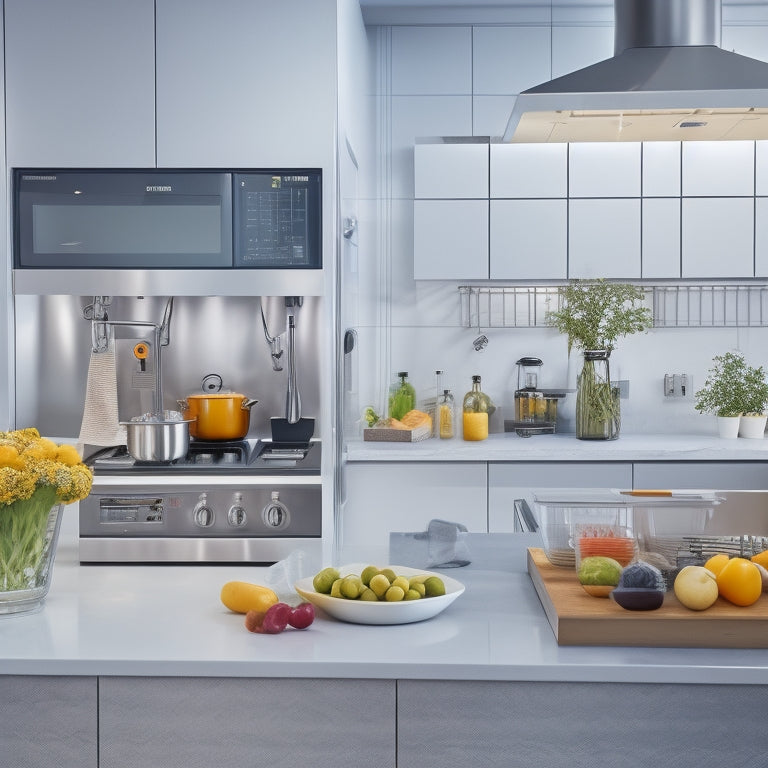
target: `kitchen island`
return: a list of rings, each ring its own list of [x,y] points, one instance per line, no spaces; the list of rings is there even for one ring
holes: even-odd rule
[[[220,585],[231,579],[265,582],[267,568],[244,566],[79,566],[75,505],[66,509],[52,586],[41,613],[0,620],[1,673],[0,732],[11,765],[45,766],[55,753],[57,765],[98,767],[239,765],[430,766],[474,765],[585,766],[604,755],[607,765],[646,765],[673,750],[679,766],[703,766],[762,759],[762,728],[768,709],[768,651],[665,648],[559,647],[526,571],[525,550],[540,543],[536,534],[472,534],[469,540],[470,566],[445,571],[465,584],[467,591],[442,614],[425,622],[394,627],[343,624],[319,614],[308,631],[289,630],[279,635],[253,635],[244,629],[242,616],[231,614],[219,602]],[[356,551],[344,561],[360,561],[377,553]],[[616,738],[629,762],[615,756]],[[425,567],[418,555],[404,566]],[[595,730],[595,717],[605,718],[605,726]]]

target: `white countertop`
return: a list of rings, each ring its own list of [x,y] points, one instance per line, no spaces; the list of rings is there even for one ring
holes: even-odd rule
[[[726,439],[713,435],[623,434],[615,441],[579,440],[572,434],[542,435],[524,438],[513,433],[491,434],[486,441],[470,442],[457,438],[449,440],[430,439],[413,443],[397,443],[350,441],[346,447],[346,460],[351,462],[360,461],[624,461],[768,461],[768,439]]]
[[[553,681],[767,684],[768,680],[768,650],[732,650],[558,647],[525,568],[525,547],[539,545],[535,534],[470,534],[469,548],[472,565],[445,572],[466,584],[466,592],[441,615],[421,623],[396,626],[367,626],[342,623],[319,614],[311,627],[305,631],[288,630],[278,635],[255,635],[245,630],[242,616],[228,612],[219,601],[219,589],[228,580],[264,581],[267,569],[245,566],[80,566],[77,561],[77,504],[66,508],[52,585],[43,610],[33,615],[0,618],[0,674],[356,678]],[[396,563],[424,567],[423,562]]]

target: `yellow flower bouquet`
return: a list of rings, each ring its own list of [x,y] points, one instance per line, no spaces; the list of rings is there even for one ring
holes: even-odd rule
[[[27,428],[8,432],[0,432],[0,614],[38,607],[47,591],[48,578],[60,522],[60,506],[85,498],[90,492],[93,474],[82,462],[75,446],[56,443],[40,436],[36,428]],[[31,594],[12,597],[10,593],[19,593],[32,590]],[[13,607],[20,599],[22,606]]]

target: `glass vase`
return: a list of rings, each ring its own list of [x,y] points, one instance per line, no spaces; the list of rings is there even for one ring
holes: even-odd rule
[[[46,492],[51,489],[38,489],[30,499],[19,501],[0,507],[0,616],[33,613],[40,610],[49,590],[64,505],[60,504]]]
[[[612,440],[619,438],[620,426],[620,410],[619,387],[611,385],[609,364],[610,350],[585,350],[582,369],[578,377],[575,421],[577,438],[589,440]]]

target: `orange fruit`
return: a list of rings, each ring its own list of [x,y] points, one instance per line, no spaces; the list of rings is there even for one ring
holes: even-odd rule
[[[730,557],[726,554],[720,554],[712,555],[705,563],[704,567],[711,571],[716,575],[720,572],[725,565],[729,561]]]
[[[762,593],[762,580],[760,572],[756,564],[745,558],[735,557],[730,559],[717,574],[716,580],[720,596],[732,603],[741,606],[749,606],[756,602]]]
[[[765,550],[751,557],[751,561],[763,566],[763,567],[768,568],[768,550]]]

